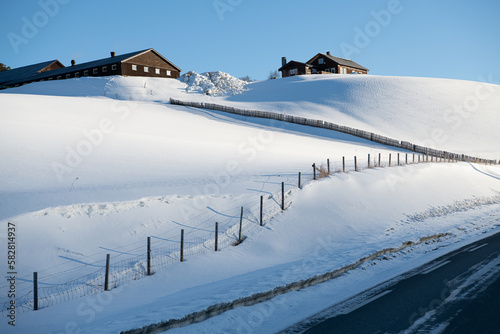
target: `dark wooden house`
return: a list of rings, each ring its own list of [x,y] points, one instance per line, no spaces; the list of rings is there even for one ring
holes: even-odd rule
[[[164,78],[179,78],[181,69],[152,48],[144,50],[116,56],[114,51],[110,53],[110,57],[80,64],[76,64],[73,60],[71,66],[66,67],[62,67],[48,71],[39,72],[29,76],[18,77],[3,84],[5,86],[14,87],[33,82],[68,79],[72,78],[106,76],[116,75],[131,76],[159,77]]]
[[[282,58],[282,67],[278,70],[282,72],[282,77],[287,77],[296,75],[313,74],[330,74],[334,73],[341,74],[348,74],[352,73],[367,74],[368,69],[351,60],[337,57],[331,55],[329,51],[325,54],[319,53],[305,63],[294,61],[287,62],[285,57]]]
[[[36,75],[44,72],[53,70],[65,67],[57,60],[52,60],[50,61],[43,62],[41,63],[35,64],[0,72],[0,86],[8,86],[10,82],[28,80],[32,77]]]

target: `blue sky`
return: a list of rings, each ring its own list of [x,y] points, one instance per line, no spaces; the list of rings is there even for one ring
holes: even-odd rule
[[[14,68],[48,60],[57,59],[67,66],[73,58],[79,63],[108,57],[110,50],[120,54],[153,47],[185,72],[191,70],[199,72],[220,70],[238,77],[248,75],[255,79],[265,79],[270,71],[280,67],[282,55],[289,60],[306,61],[319,52],[331,51],[333,55],[349,58],[370,69],[370,74],[450,78],[500,83],[500,3],[496,0],[386,0],[348,1],[314,0],[305,1],[289,0],[110,0],[106,1],[86,0],[24,0],[4,2],[0,22],[0,61]]]

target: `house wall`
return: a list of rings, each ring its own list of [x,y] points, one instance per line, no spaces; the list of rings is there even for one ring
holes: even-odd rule
[[[298,75],[311,74],[310,68],[307,67],[303,64],[292,62],[288,64],[287,64],[285,68],[282,69],[282,77],[286,77]],[[293,70],[291,69],[296,69],[298,73],[292,74],[294,75],[290,74],[290,70]]]
[[[90,76],[94,77],[101,76],[121,75],[121,64],[119,63],[112,64],[103,66],[95,67],[82,68],[62,74],[56,75],[42,79],[45,81],[66,79],[80,77]],[[113,70],[113,65],[116,65],[116,69]],[[68,67],[66,69],[70,71],[71,67]],[[85,71],[89,71],[87,75],[85,75]]]
[[[180,78],[180,71],[179,71],[154,53],[151,51],[141,55],[133,58],[127,61],[122,63],[122,75],[133,76],[161,77]],[[136,65],[136,70],[134,70],[132,65]],[[145,72],[145,67],[147,67],[149,71]],[[156,69],[160,69],[159,74],[157,73]],[[168,75],[167,71],[170,71],[170,75]]]
[[[339,73],[339,66],[337,63],[330,59],[325,57],[318,57],[310,64],[320,67],[320,68],[322,72],[331,73]],[[319,59],[323,59],[323,64],[319,64]]]
[[[363,70],[357,69],[339,65],[339,71],[338,73],[348,74],[356,72],[362,74],[367,74],[367,72]]]

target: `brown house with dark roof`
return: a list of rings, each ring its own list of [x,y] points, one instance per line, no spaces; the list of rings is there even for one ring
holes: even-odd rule
[[[37,68],[46,63],[41,63],[3,72],[1,74],[10,72],[13,74],[5,77],[9,79],[1,81],[2,77],[0,74],[0,85],[4,88],[20,86],[28,83],[54,80],[58,80],[83,77],[109,76],[113,75],[176,78],[180,76],[181,69],[150,47],[150,49],[129,53],[122,55],[115,55],[115,51],[110,53],[110,57],[77,65],[73,60],[71,66],[65,67],[58,61],[52,61],[54,65],[49,65],[40,70]]]
[[[329,51],[325,54],[319,53],[305,63],[294,61],[287,62],[285,57],[282,58],[282,67],[278,70],[282,72],[282,77],[286,77],[298,75],[311,74],[330,74],[334,73],[343,74],[357,73],[366,75],[369,70],[351,60],[337,57],[331,55]]]

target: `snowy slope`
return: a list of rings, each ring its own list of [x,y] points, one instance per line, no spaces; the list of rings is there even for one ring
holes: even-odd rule
[[[497,130],[500,126],[500,86],[487,83],[445,79],[375,76],[367,75],[308,75],[254,83],[249,86],[250,90],[240,95],[226,98],[227,104],[240,107],[274,111],[328,121],[361,129],[421,145],[443,150],[494,159],[499,159],[500,135]]]
[[[127,100],[156,101],[168,102],[169,98],[192,101],[206,101],[243,108],[272,111],[328,121],[381,134],[388,137],[438,149],[498,160],[500,156],[500,135],[497,130],[500,126],[500,86],[489,83],[492,78],[484,78],[483,82],[477,82],[447,79],[373,76],[369,75],[310,75],[249,83],[244,90],[236,77],[224,77],[228,87],[238,87],[223,96],[206,96],[202,94],[208,87],[205,82],[208,74],[204,76],[195,73],[194,78],[203,78],[203,82],[195,80],[188,85],[180,81],[149,78],[91,78],[71,80],[71,84],[56,82],[37,83],[9,90],[9,93],[50,94],[61,91],[61,95],[74,94],[81,96],[105,96]]]
[[[498,96],[493,95],[481,101],[481,108],[467,118],[467,129],[457,135],[453,125],[434,117],[447,107],[462,101],[478,87],[480,97],[498,86],[449,80],[360,76],[315,76],[252,83],[242,95],[213,97],[191,91],[181,81],[145,78],[90,78],[33,84],[1,92],[0,97],[0,197],[0,238],[5,241],[8,222],[15,222],[18,233],[19,291],[29,295],[32,271],[40,271],[42,286],[56,286],[100,268],[105,254],[124,261],[145,253],[145,237],[154,236],[153,247],[170,245],[177,249],[180,229],[185,228],[189,239],[200,244],[218,220],[223,240],[235,241],[240,207],[245,206],[245,240],[241,246],[224,248],[220,253],[200,252],[181,264],[176,261],[149,278],[125,281],[111,292],[58,302],[37,312],[20,312],[16,329],[9,326],[3,317],[0,326],[2,333],[42,332],[47,333],[81,330],[81,334],[115,332],[186,315],[216,303],[229,301],[348,264],[377,250],[436,233],[451,233],[446,250],[499,228],[500,167],[465,164],[427,164],[364,170],[358,173],[339,174],[311,184],[311,163],[323,164],[330,157],[333,171],[341,169],[341,156],[346,156],[350,170],[356,155],[364,166],[367,154],[396,157],[396,150],[343,134],[291,124],[168,105],[169,98],[230,104],[247,108],[286,112],[362,128],[400,139],[415,141],[437,123],[449,140],[435,147],[494,158],[499,156],[497,125]],[[349,288],[349,293],[441,253],[429,251],[436,247],[431,245],[401,268],[392,267],[372,279]],[[215,333],[230,329],[230,317],[221,320],[181,330]],[[272,332],[294,320],[285,311],[282,321],[273,327],[268,319],[251,328],[253,332]],[[265,227],[258,227],[258,197],[265,196]],[[280,184],[285,181],[287,210],[280,213]],[[297,190],[297,173],[302,171],[304,190]],[[0,285],[1,303],[7,301],[6,285]],[[6,248],[1,248],[0,258],[7,259]],[[7,272],[4,262],[0,270]]]

